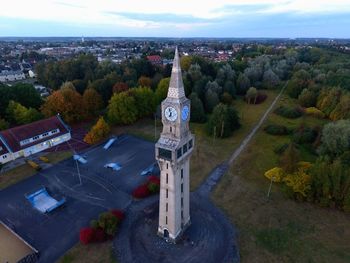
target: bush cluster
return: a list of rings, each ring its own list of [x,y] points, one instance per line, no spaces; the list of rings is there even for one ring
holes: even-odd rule
[[[285,135],[289,134],[289,131],[287,127],[282,125],[270,124],[271,125],[267,125],[264,129],[265,132],[272,135]]]
[[[279,106],[274,112],[277,114],[286,118],[290,118],[293,119],[301,117],[303,115],[303,111],[300,107],[296,106]]]
[[[111,210],[111,211],[100,213],[98,220],[92,220],[90,223],[90,227],[85,227],[81,229],[79,237],[82,244],[86,245],[91,243],[102,242],[111,239],[115,236],[117,229],[118,225],[121,223],[125,216],[123,211],[117,210]]]
[[[317,129],[315,129],[308,127],[301,126],[294,132],[293,137],[293,141],[298,144],[308,144],[313,143],[316,139],[318,135],[318,133]]]
[[[148,197],[149,195],[158,193],[160,189],[160,180],[157,176],[151,175],[151,177],[150,175],[145,183],[137,187],[132,193],[133,197],[135,198],[139,198],[139,199]]]

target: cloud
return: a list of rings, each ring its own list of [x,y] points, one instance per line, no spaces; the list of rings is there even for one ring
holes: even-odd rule
[[[26,34],[40,35],[47,34],[58,34],[62,35],[66,32],[78,35],[95,35],[158,36],[224,36],[224,37],[264,35],[274,36],[291,34],[295,35],[308,33],[302,27],[314,30],[308,34],[331,35],[336,32],[340,36],[350,36],[350,21],[345,17],[350,17],[350,0],[220,0],[180,0],[176,1],[160,0],[143,1],[139,0],[49,0],[33,0],[29,1],[17,0],[11,0],[3,2],[0,10],[1,28],[0,35],[20,35],[24,32],[21,28],[27,28]],[[12,28],[12,30],[6,30],[2,28]]]
[[[106,12],[109,14],[116,15],[120,17],[124,17],[124,18],[133,20],[150,21],[156,22],[177,23],[200,23],[213,21],[213,19],[201,18],[195,17],[191,15],[181,15],[170,13],[153,13],[147,14],[143,13],[121,12]]]

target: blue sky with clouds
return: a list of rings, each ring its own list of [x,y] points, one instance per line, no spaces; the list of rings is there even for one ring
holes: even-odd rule
[[[29,1],[17,0],[3,2],[0,11],[0,36],[112,36],[177,37],[316,37],[350,38],[350,0],[253,0],[179,0],[175,1],[161,0],[98,0],[33,0]]]

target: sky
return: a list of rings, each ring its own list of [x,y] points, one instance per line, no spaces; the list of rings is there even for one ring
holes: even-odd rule
[[[63,36],[108,37],[287,37],[291,38],[304,37],[350,38],[350,0],[191,0],[61,0],[0,0],[0,37],[12,36],[35,37]]]

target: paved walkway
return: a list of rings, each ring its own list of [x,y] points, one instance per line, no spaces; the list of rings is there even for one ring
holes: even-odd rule
[[[280,98],[284,91],[288,83],[288,81],[283,87],[278,95],[274,100],[261,118],[259,122],[256,124],[248,135],[242,142],[238,148],[234,151],[228,160],[219,165],[214,169],[203,183],[199,187],[199,188],[195,191],[204,196],[208,196],[214,187],[219,181],[224,174],[226,173],[229,168],[242,152],[262,125]]]

